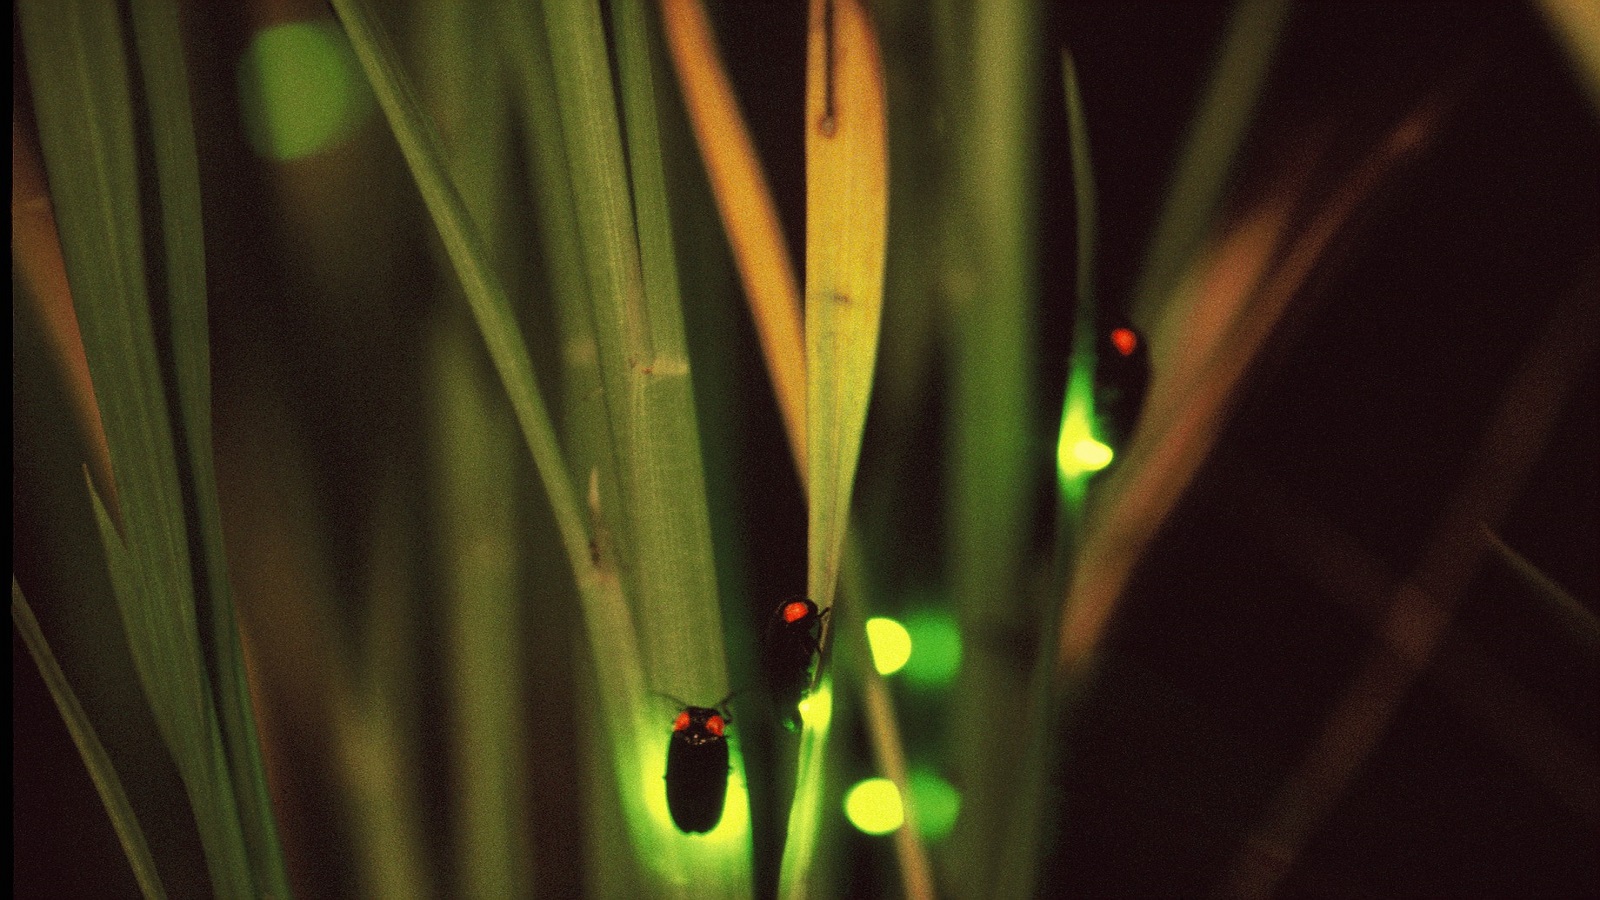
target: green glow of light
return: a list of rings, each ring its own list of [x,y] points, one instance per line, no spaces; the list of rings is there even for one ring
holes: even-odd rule
[[[1063,425],[1058,443],[1057,461],[1059,474],[1066,479],[1075,479],[1103,469],[1110,464],[1114,456],[1112,448],[1095,438],[1086,418],[1070,417]]]
[[[902,624],[890,618],[874,617],[866,622],[865,627],[875,668],[882,675],[890,675],[904,667],[913,654],[913,638]]]
[[[291,160],[304,157],[336,144],[372,113],[376,104],[349,42],[337,24],[325,21],[302,21],[269,27],[256,32],[239,62],[237,76],[246,136],[259,154],[278,160]]]
[[[927,686],[945,685],[952,681],[961,666],[962,642],[958,626],[950,615],[936,611],[920,611],[907,617],[906,624],[914,649],[905,669],[905,677],[913,682]]]
[[[892,782],[884,778],[870,778],[857,783],[845,794],[844,807],[846,816],[855,827],[868,834],[879,835],[891,833],[904,823],[904,813],[899,792]]]
[[[712,830],[703,834],[687,834],[678,830],[672,819],[666,802],[665,767],[670,731],[654,729],[638,768],[637,795],[652,826],[642,833],[649,836],[640,843],[650,851],[641,855],[650,862],[659,875],[676,883],[689,884],[700,872],[728,870],[729,860],[749,852],[751,825],[748,790],[738,732],[731,725],[728,732],[730,771],[722,818]],[[624,802],[625,810],[637,808],[635,803]]]
[[[801,734],[794,797],[791,803],[787,835],[784,841],[780,870],[789,881],[780,886],[779,896],[802,896],[802,892],[795,890],[795,879],[802,879],[811,867],[816,854],[822,817],[822,798],[825,779],[825,750],[833,708],[831,676],[824,674],[810,696],[800,706],[803,726]]]
[[[825,734],[831,722],[832,704],[831,680],[825,678],[814,690],[799,703],[798,708],[804,728],[822,732]]]
[[[1105,444],[1092,438],[1085,438],[1077,441],[1071,449],[1073,459],[1083,471],[1097,471],[1109,465],[1115,455],[1112,448]]]
[[[952,830],[960,809],[961,798],[959,793],[949,782],[927,769],[913,768],[908,775],[908,790],[915,808],[918,827],[924,837],[933,841],[941,840]]]

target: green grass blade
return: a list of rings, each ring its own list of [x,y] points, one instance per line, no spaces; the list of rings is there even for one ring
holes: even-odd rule
[[[964,634],[988,634],[1012,627],[1025,612],[1020,580],[1034,510],[1040,411],[1035,337],[1038,312],[1037,253],[1037,134],[1041,12],[1033,0],[948,6],[938,14],[942,105],[950,111],[948,160],[955,182],[939,222],[948,347],[948,499],[950,591]],[[1014,659],[980,652],[971,654],[957,684],[950,715],[954,765],[966,788],[961,823],[951,837],[950,889],[957,894],[985,894],[992,888],[997,855],[988,849],[1010,820],[1015,799],[1008,787],[1016,773],[1004,748],[1013,723],[1023,720],[1025,683],[1016,673]]]
[[[635,847],[646,845],[666,814],[663,795],[656,810],[646,800],[660,790],[659,776],[653,784],[642,774],[649,759],[662,756],[659,714],[652,719],[641,655],[634,636],[633,614],[625,601],[624,580],[632,577],[619,558],[616,533],[601,509],[601,498],[618,496],[619,466],[611,440],[588,297],[589,281],[577,223],[577,210],[543,11],[539,3],[501,9],[498,31],[514,73],[527,133],[528,159],[538,230],[563,351],[564,439],[573,476],[588,485],[594,541],[592,561],[608,603],[590,606],[588,632],[593,659],[608,662],[596,668],[599,704],[610,734],[595,743],[611,750],[607,767],[614,796],[599,809],[590,803],[591,817],[618,815],[627,826],[590,835],[596,858],[607,860],[608,876],[625,885],[651,878],[639,866],[620,871],[617,862],[640,863]]]
[[[527,810],[522,809],[525,730],[521,644],[524,616],[518,578],[516,437],[495,386],[480,371],[469,325],[453,316],[433,344],[435,447],[443,558],[449,562],[445,577],[446,611],[444,628],[454,723],[451,734],[459,779],[454,795],[456,858],[463,897],[526,896],[531,883],[525,876],[522,824]]]
[[[1223,194],[1262,90],[1289,8],[1290,0],[1238,0],[1215,67],[1183,144],[1133,297],[1131,318],[1142,325],[1152,322],[1202,240]]]
[[[118,775],[90,720],[77,700],[14,576],[12,582],[12,613],[14,626],[23,638],[83,760],[105,807],[142,892],[146,898],[163,898],[166,893],[137,817],[125,793]]]
[[[597,526],[593,543],[577,506],[575,493],[509,304],[487,264],[481,244],[446,173],[439,145],[366,6],[353,0],[337,0],[335,7],[380,101],[459,276],[545,486],[582,596],[590,641],[598,660],[604,721],[618,738],[617,772],[623,801],[636,811],[630,822],[666,821],[661,780],[667,718],[651,719],[633,621],[621,588],[626,582],[607,556],[618,531]],[[629,339],[650,339],[641,319],[618,316],[622,303],[641,304],[638,267],[615,269],[600,261],[623,259],[631,246],[637,254],[631,216],[616,218],[616,193],[627,202],[625,169],[606,165],[604,172],[585,172],[604,156],[571,153],[574,187],[585,200],[577,228],[591,280],[601,279],[594,292],[614,307],[607,328],[625,324],[634,329]],[[590,146],[603,124],[590,105],[600,95],[610,104],[609,71],[596,8],[567,8],[547,11],[557,99],[570,90],[575,96],[560,104],[580,119],[561,123],[566,132],[593,130],[567,142],[574,146]],[[632,507],[613,494],[602,495],[598,477],[590,479],[589,505],[594,521]],[[648,466],[654,459],[642,453],[628,456],[647,490],[682,489],[656,480],[672,469]],[[605,379],[651,380],[653,372],[628,370],[631,363],[626,353],[603,354],[612,370]],[[696,670],[707,684],[725,685],[719,653],[715,662],[703,662]],[[661,381],[688,377],[686,364],[675,374],[669,347],[662,350]],[[724,826],[739,831],[737,793],[732,789]],[[694,653],[721,646],[713,631],[710,638],[695,632]],[[671,621],[706,610],[707,596],[699,596],[687,612],[675,612]],[[671,553],[697,560],[696,548],[669,547]],[[677,867],[682,879],[668,879],[689,889],[689,870]],[[645,856],[651,861],[670,856],[651,846]],[[620,142],[613,135],[610,159],[620,160]],[[631,358],[646,369],[657,353]],[[613,288],[630,283],[634,292],[626,297]],[[575,181],[580,172],[604,190],[592,191],[594,184]],[[660,804],[659,816],[644,811],[652,802]],[[707,549],[704,582],[712,584]],[[678,421],[693,424],[692,406]],[[714,843],[714,837],[697,839],[703,848]],[[656,396],[645,390],[642,401],[653,401]],[[611,240],[626,234],[626,244]]]
[[[198,634],[189,544],[173,429],[149,303],[132,100],[120,18],[115,8],[97,4],[28,2],[18,6],[44,157],[84,344],[111,455],[118,528],[102,529],[109,556],[125,553],[116,596],[136,666],[162,737],[175,759],[195,813],[213,883],[219,894],[243,895],[255,890]]]
[[[590,448],[601,459],[615,461],[615,488],[602,477],[590,494],[598,526],[609,532],[636,621],[650,623],[640,634],[647,688],[707,706],[729,694],[702,465],[661,163],[649,32],[642,5],[618,4],[614,18],[619,86],[613,87],[606,38],[597,3],[578,0],[544,4],[555,99],[574,204],[577,245],[588,288],[586,314],[568,298],[557,297],[568,334],[593,347],[601,397],[583,416],[603,415],[608,446]],[[627,808],[638,848],[670,889],[739,896],[750,892],[748,815],[737,730],[729,733],[734,769],[721,825],[706,837],[685,837],[665,817],[662,771],[670,705],[644,697],[636,763],[644,773],[647,817]]]
[[[204,580],[203,595],[210,608],[214,692],[228,764],[254,876],[264,894],[288,897],[289,886],[265,777],[226,565],[213,462],[209,338],[198,166],[177,7],[168,0],[147,0],[134,4],[132,19],[148,111],[159,199],[172,366],[181,428],[182,457],[190,484]]]
[[[619,356],[612,360],[628,387],[618,396],[630,406],[621,422],[633,442],[621,455],[629,470],[627,496],[631,536],[637,546],[641,594],[635,599],[641,620],[652,624],[643,634],[646,656],[657,687],[682,696],[719,700],[728,693],[705,485],[660,142],[651,46],[653,39],[642,0],[620,0],[613,8],[627,157],[637,229],[637,263],[642,279],[642,306],[625,290],[611,295],[595,290],[595,319],[602,333],[602,360],[607,359],[605,331],[608,318],[616,322]],[[608,234],[608,241],[631,243],[625,232]],[[627,203],[618,203],[618,213],[627,213]],[[625,256],[612,260],[631,267]]]
[[[1061,55],[1067,108],[1077,230],[1076,299],[1073,338],[1057,448],[1057,473],[1062,502],[1058,533],[1064,540],[1080,525],[1083,499],[1090,474],[1072,461],[1070,450],[1079,440],[1094,438],[1094,375],[1096,367],[1097,300],[1095,285],[1096,247],[1098,220],[1096,192],[1085,112],[1076,70],[1069,52]],[[1058,556],[1065,552],[1065,545],[1058,541]]]

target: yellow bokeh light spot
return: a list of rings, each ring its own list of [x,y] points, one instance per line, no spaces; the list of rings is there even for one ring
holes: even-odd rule
[[[888,675],[900,670],[912,656],[913,649],[912,638],[905,627],[893,619],[875,616],[867,621],[865,627],[875,668],[882,675]]]
[[[901,827],[904,822],[904,814],[899,790],[886,778],[871,778],[859,782],[846,793],[844,800],[844,810],[849,821],[858,829],[868,834],[879,835],[890,833]]]

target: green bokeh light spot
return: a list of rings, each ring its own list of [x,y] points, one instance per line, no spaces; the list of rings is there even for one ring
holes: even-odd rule
[[[335,23],[305,21],[273,26],[257,32],[238,64],[238,86],[246,134],[257,153],[278,160],[291,160],[305,157],[337,143],[372,113],[376,104],[345,33]]]
[[[950,783],[929,770],[917,768],[908,773],[908,789],[915,807],[918,827],[924,837],[933,841],[943,840],[952,830],[960,810],[961,798],[959,793]]]
[[[884,778],[870,778],[857,783],[845,794],[844,807],[846,816],[855,827],[868,834],[879,835],[891,833],[904,823],[904,813],[899,793],[893,783]]]
[[[913,639],[904,626],[891,618],[873,617],[866,622],[865,627],[875,668],[882,675],[890,675],[904,667],[913,653]]]
[[[906,626],[915,649],[905,667],[905,677],[919,684],[931,686],[948,684],[960,669],[962,654],[962,641],[959,629],[952,617],[942,612],[922,611],[907,617]]]

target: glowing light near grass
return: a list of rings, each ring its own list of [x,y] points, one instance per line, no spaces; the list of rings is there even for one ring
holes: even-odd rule
[[[890,675],[904,667],[913,654],[913,638],[901,623],[889,618],[873,617],[866,622],[865,627],[875,668],[882,675]]]
[[[946,613],[934,611],[921,611],[908,616],[905,625],[914,648],[903,673],[908,680],[924,686],[938,686],[950,683],[960,668],[962,656],[962,641],[960,631],[953,618]]]
[[[831,680],[825,678],[798,706],[803,725],[808,729],[825,733],[831,722],[832,708],[832,699]]]
[[[913,768],[908,775],[908,790],[915,808],[919,831],[926,838],[933,841],[941,840],[952,830],[959,812],[961,801],[960,793],[948,782],[930,770]]]
[[[899,791],[887,778],[871,778],[859,782],[846,793],[844,800],[844,811],[851,824],[865,833],[876,835],[888,834],[898,829],[904,822],[904,812]]]
[[[372,113],[376,104],[344,32],[334,22],[302,21],[269,27],[256,32],[238,64],[237,79],[246,135],[259,154],[278,160],[291,160],[305,157],[336,144]]]
[[[678,830],[671,818],[666,800],[665,765],[670,732],[664,727],[652,730],[642,746],[643,754],[637,761],[637,776],[632,795],[623,799],[623,812],[630,818],[635,842],[649,851],[641,855],[659,875],[674,881],[685,881],[701,871],[726,871],[732,858],[748,853],[751,830],[749,798],[739,733],[731,728],[728,733],[730,772],[722,817],[712,831],[702,834],[686,834]]]
[[[1069,450],[1071,463],[1062,463],[1064,468],[1075,468],[1080,471],[1089,472],[1099,471],[1109,465],[1115,455],[1111,447],[1093,438],[1082,438],[1073,442]]]

